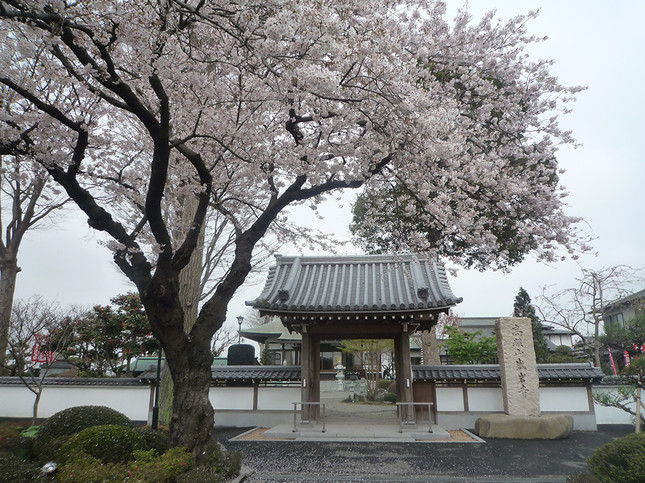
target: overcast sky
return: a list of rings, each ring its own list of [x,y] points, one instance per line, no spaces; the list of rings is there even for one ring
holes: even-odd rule
[[[595,238],[594,247],[598,255],[547,266],[530,257],[508,274],[490,271],[481,273],[462,270],[450,280],[454,293],[465,301],[456,308],[461,316],[505,316],[511,314],[514,298],[520,286],[524,287],[535,301],[544,285],[562,288],[572,287],[581,267],[594,269],[621,264],[641,269],[645,267],[645,226],[643,222],[645,179],[645,97],[642,93],[642,82],[645,77],[645,30],[642,23],[645,16],[645,2],[638,0],[610,2],[597,0],[508,1],[476,0],[470,8],[476,18],[496,7],[499,17],[506,18],[540,8],[540,16],[529,24],[529,32],[550,38],[532,50],[536,57],[555,59],[553,71],[564,85],[586,85],[589,89],[579,94],[572,114],[560,118],[562,126],[573,131],[582,146],[576,150],[568,148],[559,151],[559,163],[566,171],[561,180],[569,191],[568,214],[585,217],[584,231]],[[27,234],[18,257],[22,271],[18,276],[16,298],[27,298],[36,294],[63,304],[108,304],[110,297],[134,289],[113,265],[109,251],[99,244],[100,240],[77,210],[71,210],[65,219]],[[327,218],[319,224],[321,229],[335,230],[340,237],[348,237],[347,225],[351,219],[349,202],[340,207],[332,201],[326,208]],[[230,306],[228,324],[236,328],[235,317],[249,313],[243,302],[260,294],[265,276],[256,277],[256,285],[245,287]],[[284,247],[280,252],[286,255],[297,255],[296,248]],[[350,246],[342,249],[340,253],[357,254],[358,250]],[[449,1],[450,8],[463,5],[463,1]],[[634,287],[634,291],[644,288],[644,283]]]

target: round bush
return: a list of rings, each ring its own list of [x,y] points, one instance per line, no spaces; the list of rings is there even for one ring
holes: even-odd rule
[[[134,459],[134,451],[144,449],[145,445],[144,439],[134,428],[117,425],[102,425],[89,427],[70,437],[68,441],[64,444],[58,454],[58,460],[63,463],[69,460],[75,455],[83,452],[90,456],[98,459],[105,463],[124,463]]]
[[[397,396],[396,394],[391,392],[387,392],[384,396],[383,400],[384,402],[395,403],[397,402]]]
[[[23,460],[29,460],[33,458],[34,454],[33,445],[34,447],[34,439],[20,435],[18,436],[5,439],[0,450],[6,452],[11,453]]]
[[[170,446],[170,441],[168,432],[164,430],[154,430],[149,427],[137,427],[136,430],[143,437],[145,449],[154,449],[159,455],[166,453]]]
[[[41,425],[35,440],[34,447],[35,452],[38,456],[39,461],[43,462],[54,459],[57,452],[70,436],[86,428],[99,425],[113,424],[133,427],[132,422],[123,414],[110,408],[102,406],[77,406],[60,411],[49,418]]]
[[[638,482],[642,482],[645,474],[645,433],[642,432],[617,439],[599,448],[595,452],[588,460],[588,464],[592,473],[602,481]]]
[[[0,452],[0,481],[9,481],[13,483],[17,483],[37,481],[40,473],[38,467],[32,463],[22,460],[13,454],[4,452]]]

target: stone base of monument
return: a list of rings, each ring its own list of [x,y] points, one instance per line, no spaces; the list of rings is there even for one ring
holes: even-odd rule
[[[474,431],[478,436],[488,438],[515,439],[561,439],[568,438],[573,428],[573,417],[568,415],[517,416],[500,413],[496,413],[480,417],[476,422]]]

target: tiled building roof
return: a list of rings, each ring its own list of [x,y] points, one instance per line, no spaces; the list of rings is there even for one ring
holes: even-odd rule
[[[480,381],[499,381],[501,378],[499,365],[493,364],[489,365],[420,365],[412,366],[413,380],[424,380],[447,381],[455,380]],[[602,370],[587,364],[538,364],[538,376],[541,381],[581,380],[588,381],[598,381],[604,377]]]
[[[72,386],[137,386],[146,385],[147,383],[138,378],[111,378],[107,377],[103,378],[64,377],[47,377],[42,380],[43,386],[57,386],[61,385]],[[22,385],[24,384],[19,377],[0,377],[0,385]],[[156,378],[156,372],[152,379]]]
[[[216,382],[233,381],[296,381],[300,380],[301,370],[300,366],[262,365],[254,365],[244,366],[241,365],[237,366],[211,366],[212,380]],[[156,372],[150,371],[141,374],[140,378],[146,380],[156,380]]]
[[[301,374],[301,370],[300,366],[285,366],[277,365],[273,366],[265,365],[256,365],[252,366],[227,366],[213,367],[212,370],[213,381],[249,380],[262,381],[296,381],[300,380]]]
[[[341,256],[335,257],[288,257],[276,255],[276,265],[271,267],[264,290],[258,298],[246,303],[265,313],[306,312],[313,313],[341,313],[406,312],[420,310],[446,309],[462,301],[451,292],[443,265],[421,255],[407,254],[401,255]]]
[[[299,381],[301,377],[301,366],[284,366],[254,365],[252,366],[213,366],[211,369],[213,382],[237,381]],[[500,381],[499,365],[413,365],[412,370],[414,380],[457,381],[465,380],[470,381]],[[563,381],[568,380],[599,381],[604,375],[601,370],[588,364],[537,364],[540,381]],[[86,386],[141,386],[156,378],[156,371],[148,371],[143,373],[137,378],[45,378],[43,383],[48,386],[61,385]],[[16,377],[0,377],[0,385],[22,385],[20,379]]]

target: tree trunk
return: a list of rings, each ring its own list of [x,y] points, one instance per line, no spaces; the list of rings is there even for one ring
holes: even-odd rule
[[[17,265],[17,259],[14,257],[6,257],[0,263],[0,371],[6,363],[6,356],[8,345],[8,340],[11,317],[17,274],[21,270]]]
[[[179,295],[180,301],[184,314],[184,332],[189,333],[197,319],[200,297],[201,275],[203,263],[203,257],[205,230],[203,225],[197,245],[191,256],[190,261],[179,274],[179,284],[180,288]],[[173,380],[166,364],[161,377],[159,399],[159,420],[163,425],[170,426],[173,410]],[[189,197],[184,200],[181,222],[181,226],[176,229],[173,234],[175,240],[182,240],[190,228],[197,208],[197,198]]]
[[[422,332],[421,336],[423,359],[424,364],[431,365],[437,365],[441,364],[439,345],[436,336],[436,326],[433,326],[430,332]]]
[[[169,426],[172,418],[173,410],[173,386],[172,377],[167,363],[167,361],[162,370],[159,392],[159,399],[158,403],[159,409],[159,423],[165,426]]]
[[[184,330],[184,315],[179,299],[179,278],[170,274],[163,278],[164,267],[158,267],[158,272],[141,296],[153,333],[160,341],[166,357],[166,364],[170,369],[174,387],[173,408],[170,423],[171,445],[176,446],[186,446],[199,461],[211,439],[214,413],[208,397],[211,379],[211,371],[212,355],[210,351],[210,341],[208,337],[189,335]],[[218,321],[209,321],[214,327],[223,316],[219,310],[216,314]]]
[[[185,366],[178,368],[173,363],[173,412],[170,424],[171,445],[191,448],[198,462],[203,460],[205,450],[212,437],[212,431],[214,423],[214,411],[209,399],[209,393],[211,378],[210,360],[205,364],[201,363],[199,368]],[[192,352],[198,352],[197,348],[193,348]]]
[[[42,380],[41,382],[38,386],[38,390],[36,391],[35,400],[33,406],[32,422],[31,425],[34,426],[37,424],[38,412],[39,403],[41,398],[42,392]]]

